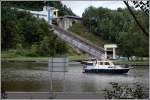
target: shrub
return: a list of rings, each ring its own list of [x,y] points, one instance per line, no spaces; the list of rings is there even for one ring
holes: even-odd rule
[[[105,91],[105,98],[108,99],[145,99],[149,98],[149,88],[145,88],[145,87],[138,83],[134,83],[135,85],[135,87],[132,87],[132,88],[126,85],[126,86],[118,84],[118,83],[113,82],[109,83],[112,85],[112,89],[110,90],[111,89],[107,89],[103,90]]]

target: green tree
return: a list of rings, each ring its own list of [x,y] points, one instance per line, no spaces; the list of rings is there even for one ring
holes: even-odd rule
[[[86,9],[82,16],[83,18],[83,23],[90,32],[94,33],[98,36],[102,37],[103,38],[109,42],[118,44],[119,53],[122,55],[131,56],[133,55],[138,56],[148,56],[148,38],[144,36],[143,32],[141,30],[137,25],[133,18],[128,11],[128,9],[127,8],[123,9],[119,8],[116,10],[112,10],[105,8],[100,7],[98,8],[90,7]],[[135,14],[143,27],[148,31],[148,27],[149,25],[147,16],[145,16],[141,10],[136,10],[133,8],[131,8],[132,10]]]
[[[21,55],[22,56],[48,56],[65,55],[67,52],[68,54],[68,48],[66,43],[65,43],[53,33],[52,29],[44,19],[37,18],[33,16],[28,12],[18,11],[16,9],[12,9],[10,5],[11,5],[10,2],[4,3],[2,3],[2,33],[1,37],[2,41],[2,50],[9,49],[15,49],[17,50],[16,53]],[[19,5],[19,2],[18,3]]]

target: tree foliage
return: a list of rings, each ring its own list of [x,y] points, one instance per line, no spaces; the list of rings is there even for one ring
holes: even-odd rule
[[[82,16],[83,18],[83,23],[89,31],[99,36],[112,43],[116,43],[120,52],[120,54],[128,56],[134,55],[139,56],[148,56],[148,47],[149,45],[147,36],[145,36],[141,30],[137,25],[133,18],[130,14],[127,8],[124,9],[120,8],[116,9],[118,10],[111,10],[106,8],[98,7],[100,8],[95,8],[91,6],[92,7],[87,8],[83,14]],[[134,8],[131,8],[137,17],[142,26],[148,31],[149,23],[149,19],[145,16],[141,10],[134,10]]]
[[[149,98],[149,88],[145,87],[143,84],[139,83],[134,83],[134,87],[132,87],[128,85],[123,84],[119,84],[115,82],[110,82],[110,83],[112,87],[111,89],[107,89],[103,90],[105,91],[105,99],[145,99]]]
[[[59,38],[55,35],[54,34],[52,29],[44,19],[37,18],[33,16],[28,12],[18,11],[15,9],[10,9],[12,8],[8,5],[3,5],[3,2],[2,5],[2,9],[1,24],[2,28],[1,33],[1,42],[2,50],[11,49],[21,50],[20,51],[19,53],[24,52],[25,54],[24,50],[27,49],[31,51],[26,55],[29,56],[50,56],[63,55],[67,53],[68,51],[68,46]]]
[[[64,6],[60,1],[3,1],[2,4],[2,6],[6,6],[20,8],[24,9],[33,10],[39,11],[43,10],[43,6],[49,6],[54,7],[58,9],[59,9],[59,16],[70,15],[75,15],[70,8],[67,8],[65,4]]]

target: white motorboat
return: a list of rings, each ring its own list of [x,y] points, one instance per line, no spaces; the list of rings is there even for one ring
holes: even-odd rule
[[[128,65],[114,65],[112,61],[106,60],[94,60],[96,61],[93,60],[91,61],[85,61],[81,63],[84,65],[83,70],[83,72],[87,72],[98,73],[127,73],[129,70],[130,69]]]

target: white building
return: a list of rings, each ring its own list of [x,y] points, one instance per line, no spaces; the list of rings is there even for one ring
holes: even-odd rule
[[[114,50],[118,47],[117,46],[116,44],[106,44],[104,45],[105,55],[105,59],[108,59],[108,56],[111,57],[109,59],[116,59],[116,50]]]
[[[27,11],[34,15],[34,16],[45,19],[47,21],[48,21],[49,24],[52,24],[52,19],[59,17],[58,16],[58,9],[54,8],[55,7],[44,6],[43,9],[43,11],[35,11],[20,9],[17,10],[22,11]]]

